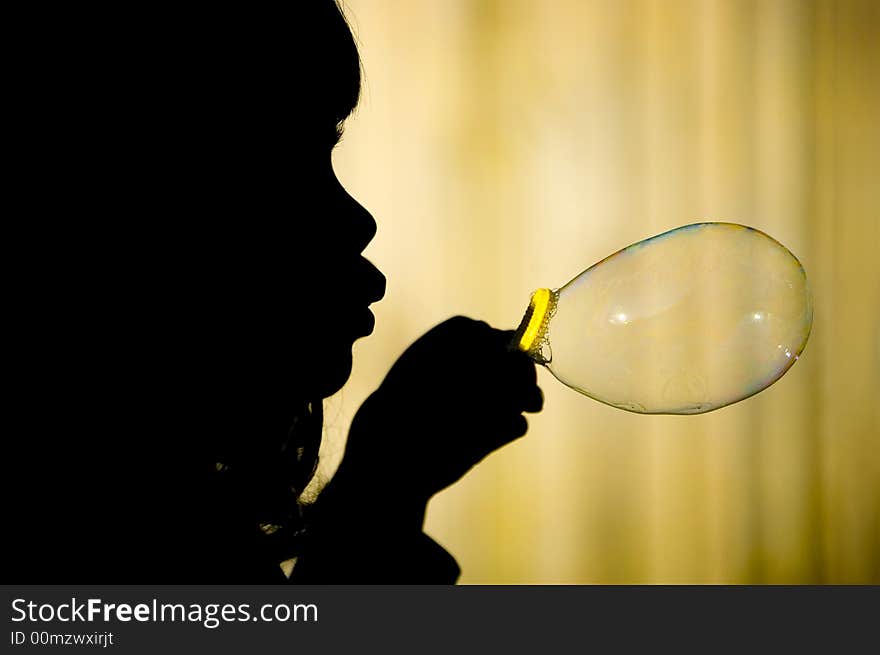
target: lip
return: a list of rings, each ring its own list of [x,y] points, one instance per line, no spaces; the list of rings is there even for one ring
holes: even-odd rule
[[[364,309],[363,312],[358,313],[352,320],[352,326],[355,332],[359,336],[367,336],[373,333],[375,325],[375,318],[373,313],[368,309]]]

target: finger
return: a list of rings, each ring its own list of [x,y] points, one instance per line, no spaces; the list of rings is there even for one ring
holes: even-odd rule
[[[514,338],[516,333],[515,330],[506,330],[501,332],[500,339],[505,349],[509,351],[516,351],[516,345],[514,342]]]
[[[493,431],[489,432],[494,438],[487,444],[490,452],[499,448],[525,435],[528,429],[528,423],[526,418],[520,414],[508,414],[505,418],[498,420]]]
[[[496,336],[493,340],[493,346],[490,350],[484,351],[483,365],[501,379],[513,379],[518,382],[535,383],[536,378],[535,363],[526,353],[516,350],[509,350],[504,346],[503,341],[499,341]]]
[[[499,394],[517,411],[539,411],[543,402],[543,396],[537,385],[536,365],[523,353],[515,352],[508,352],[504,357],[497,370],[496,388],[499,390]]]
[[[534,385],[530,390],[526,397],[523,408],[523,411],[533,413],[540,412],[543,407],[544,399],[543,393],[540,387]]]

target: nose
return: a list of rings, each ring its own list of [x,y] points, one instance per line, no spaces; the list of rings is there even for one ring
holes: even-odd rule
[[[333,177],[336,199],[342,203],[340,214],[344,215],[349,228],[350,237],[353,241],[352,245],[357,252],[363,251],[376,235],[377,226],[372,214],[351,195],[339,181],[334,172]],[[360,297],[368,304],[380,301],[384,296],[386,289],[386,278],[372,262],[360,255],[355,271],[357,284]]]

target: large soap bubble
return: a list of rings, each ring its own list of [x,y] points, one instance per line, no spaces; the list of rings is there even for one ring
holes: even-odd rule
[[[805,347],[812,324],[812,303],[805,273],[798,259],[780,243],[757,229],[730,223],[707,222],[687,225],[630,245],[587,269],[561,288],[536,290],[512,344],[546,367],[564,384],[588,396],[615,407],[646,414],[695,414],[717,409],[752,396],[774,383],[792,366]]]

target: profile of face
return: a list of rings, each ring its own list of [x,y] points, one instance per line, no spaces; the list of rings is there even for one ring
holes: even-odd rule
[[[291,281],[297,295],[291,299],[295,306],[295,317],[289,336],[293,341],[292,366],[301,381],[303,390],[318,397],[327,397],[342,387],[351,374],[353,341],[373,333],[374,317],[368,306],[381,299],[385,292],[385,278],[362,253],[376,233],[376,224],[369,212],[347,193],[333,170],[331,153],[335,140],[335,130],[330,130],[329,141],[315,144],[314,151],[301,153],[304,160],[302,170],[308,182],[303,188],[308,215],[301,218],[301,231],[298,236],[307,251],[301,252],[295,264],[296,278]]]
[[[327,397],[339,389],[349,377],[352,365],[352,346],[355,340],[372,333],[375,318],[368,306],[382,298],[385,292],[385,277],[361,254],[376,233],[377,227],[371,214],[347,192],[335,174],[331,154],[341,138],[343,123],[357,104],[360,87],[360,64],[355,44],[345,20],[334,2],[318,2],[313,37],[317,34],[322,45],[310,77],[303,79],[303,95],[307,117],[297,129],[297,170],[301,181],[297,239],[303,246],[298,255],[297,279],[292,281],[299,295],[292,300],[297,306],[297,318],[291,333],[296,342],[293,365],[305,389],[319,397]]]
[[[362,254],[378,229],[372,215],[346,192],[333,170],[331,154],[339,139],[341,126],[356,107],[360,90],[360,61],[349,27],[333,0],[311,0],[298,8],[298,26],[307,26],[308,40],[297,39],[287,23],[260,23],[253,33],[238,29],[239,41],[230,41],[218,30],[220,44],[199,46],[212,54],[209,67],[193,54],[174,59],[174,75],[162,80],[166,95],[174,99],[173,158],[155,173],[182,187],[184,203],[158,209],[169,217],[170,242],[180,242],[184,275],[195,287],[185,293],[177,291],[198,326],[191,341],[202,363],[201,377],[228,402],[240,403],[246,414],[256,406],[280,408],[284,402],[323,399],[339,390],[351,374],[353,342],[373,331],[374,318],[368,306],[384,297],[386,279]]]

